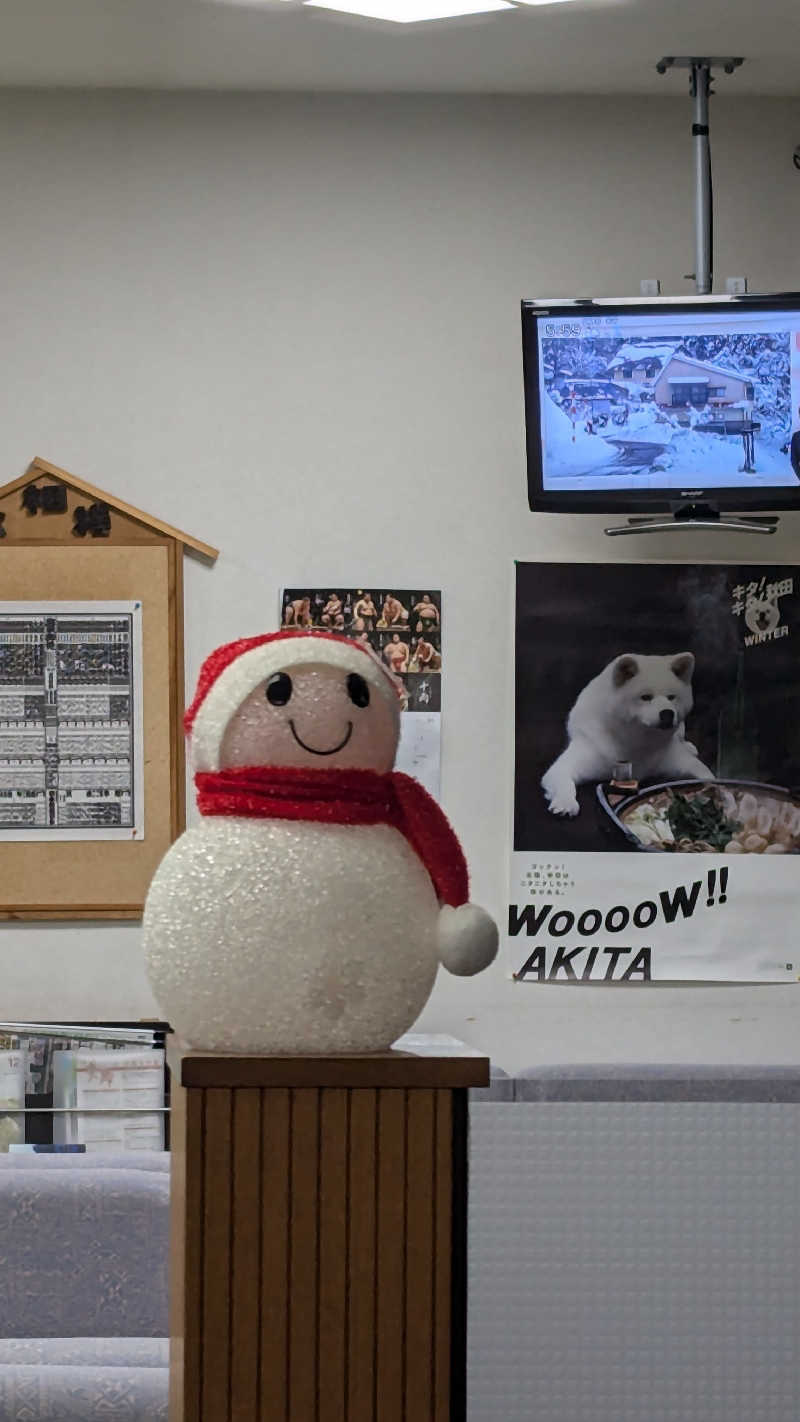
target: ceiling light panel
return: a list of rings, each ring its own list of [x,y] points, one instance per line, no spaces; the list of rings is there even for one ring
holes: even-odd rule
[[[408,24],[495,12],[515,8],[509,0],[304,0],[307,6],[373,19]]]

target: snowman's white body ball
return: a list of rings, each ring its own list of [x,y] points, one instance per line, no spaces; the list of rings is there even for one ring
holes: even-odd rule
[[[148,973],[160,1006],[179,1036],[196,1049],[248,1053],[341,1053],[385,1050],[413,1024],[428,999],[437,971],[438,902],[426,869],[401,833],[385,824],[371,827],[219,816],[188,830],[167,853],[152,882],[144,914],[144,945]]]

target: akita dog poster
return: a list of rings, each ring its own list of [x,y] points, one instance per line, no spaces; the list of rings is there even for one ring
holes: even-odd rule
[[[800,835],[800,567],[780,564],[535,563],[516,565],[514,832],[507,937],[510,969],[517,982],[800,981],[800,955],[795,932]]]

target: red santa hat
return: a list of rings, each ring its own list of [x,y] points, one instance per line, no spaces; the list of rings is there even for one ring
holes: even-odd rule
[[[367,644],[330,632],[286,629],[278,632],[241,639],[222,646],[212,653],[202,665],[194,698],[184,716],[184,728],[191,741],[192,758],[196,770],[213,772],[219,769],[219,754],[224,732],[233,715],[252,690],[275,674],[301,665],[323,665],[340,669],[345,673],[357,673],[399,713],[405,693],[402,684],[391,674]]]

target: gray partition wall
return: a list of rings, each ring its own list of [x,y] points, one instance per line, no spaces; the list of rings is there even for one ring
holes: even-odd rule
[[[469,1292],[469,1422],[797,1422],[800,1417],[800,1070],[583,1068],[532,1070],[505,1087],[505,1099],[472,1099]]]

